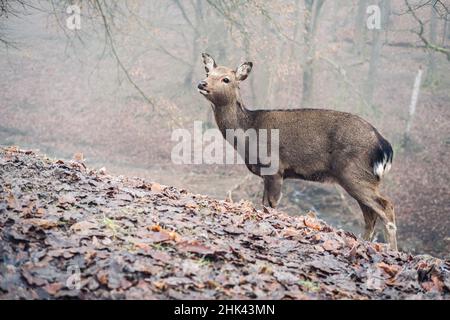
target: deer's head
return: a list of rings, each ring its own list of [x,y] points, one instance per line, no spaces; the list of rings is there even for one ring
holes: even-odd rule
[[[198,91],[216,106],[220,106],[235,102],[239,99],[239,83],[247,78],[252,68],[252,62],[246,62],[242,64],[235,70],[222,66],[218,66],[214,60],[210,55],[203,53],[202,55],[207,77],[198,83]]]

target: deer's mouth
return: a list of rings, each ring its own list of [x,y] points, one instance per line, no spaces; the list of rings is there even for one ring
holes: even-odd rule
[[[203,95],[208,95],[209,93],[209,91],[205,89],[198,89],[199,93],[201,93]]]

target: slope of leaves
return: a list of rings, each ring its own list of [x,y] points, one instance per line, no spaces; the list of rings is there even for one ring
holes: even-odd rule
[[[89,170],[84,166],[82,156],[78,155],[71,161],[54,161],[29,151],[10,147],[0,149],[0,298],[30,298],[47,299],[70,298],[93,299],[182,299],[186,298],[221,299],[239,298],[292,299],[448,299],[450,295],[450,262],[427,256],[412,256],[405,253],[391,251],[383,244],[362,242],[352,234],[331,228],[311,214],[293,217],[271,209],[258,210],[249,202],[232,203],[216,200],[141,179],[107,175],[104,170]]]

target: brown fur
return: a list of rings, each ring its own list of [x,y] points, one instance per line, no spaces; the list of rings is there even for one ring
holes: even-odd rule
[[[264,188],[263,205],[275,207],[280,199],[283,179],[292,178],[323,182],[328,181],[340,184],[359,204],[364,215],[365,227],[364,239],[372,241],[376,219],[380,218],[384,226],[386,238],[392,248],[397,249],[394,207],[390,201],[379,194],[380,177],[374,173],[374,166],[381,146],[387,146],[390,150],[392,159],[392,150],[389,144],[373,126],[358,116],[347,113],[329,110],[317,109],[273,110],[259,110],[253,111],[246,109],[240,96],[239,85],[248,75],[252,67],[252,63],[244,63],[236,70],[221,66],[217,66],[211,57],[204,53],[203,58],[208,77],[199,84],[199,91],[212,103],[216,122],[225,138],[225,129],[279,129],[280,145],[279,153],[280,163],[278,173],[270,176],[260,176],[260,165],[246,164],[250,171],[264,179]],[[225,78],[229,79],[228,83],[224,82]]]

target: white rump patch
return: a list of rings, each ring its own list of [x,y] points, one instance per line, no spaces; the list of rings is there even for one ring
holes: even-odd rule
[[[388,157],[385,153],[383,159],[381,162],[376,162],[374,165],[373,171],[375,175],[379,177],[381,179],[385,173],[386,174],[389,171],[391,167],[391,163],[388,159]]]

